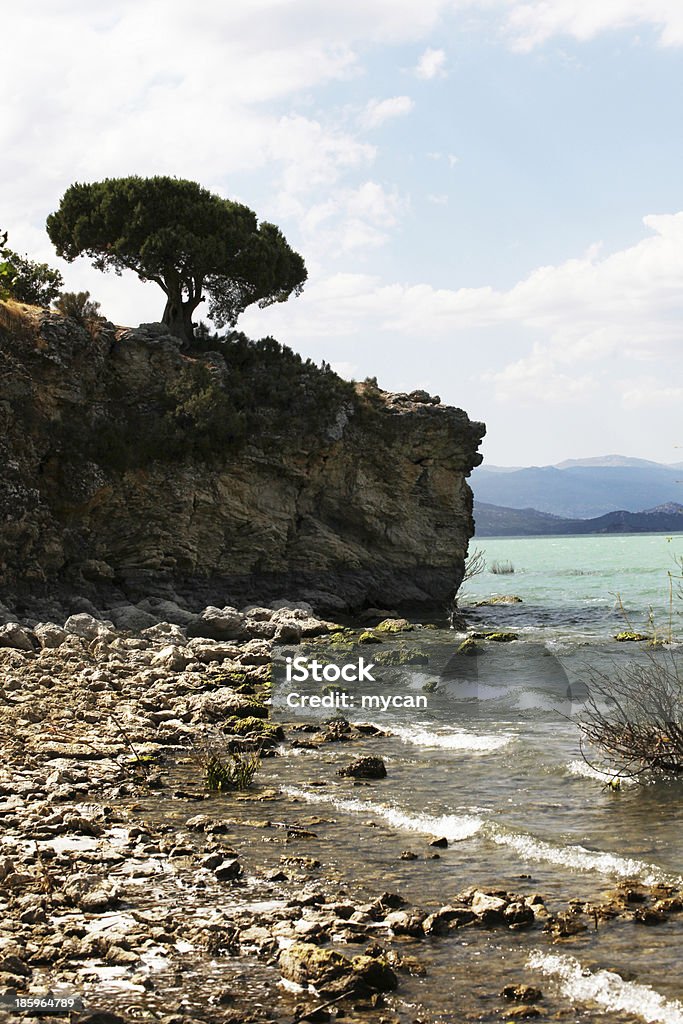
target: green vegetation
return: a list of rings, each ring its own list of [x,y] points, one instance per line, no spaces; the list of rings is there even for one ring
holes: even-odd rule
[[[224,792],[234,790],[245,790],[251,785],[261,763],[258,753],[232,754],[226,757],[213,753],[206,760],[204,764],[204,775],[206,784],[209,789],[216,792]]]
[[[244,205],[219,197],[192,181],[162,176],[147,178],[132,176],[87,184],[75,183],[66,190],[58,210],[47,218],[47,231],[60,256],[71,262],[82,254],[90,257],[97,269],[121,274],[125,268],[134,271],[142,281],[154,281],[165,293],[167,300],[162,319],[171,332],[191,344],[194,336],[192,315],[199,304],[209,298],[208,315],[219,327],[235,324],[240,314],[253,302],[265,306],[300,293],[307,276],[303,258],[291,249],[277,226],[257,220],[256,214]]]
[[[149,381],[144,382],[146,390],[135,402],[126,386],[113,383],[109,392],[110,408],[94,426],[94,460],[117,471],[146,466],[155,461],[177,461],[184,458],[209,461],[240,452],[252,438],[281,448],[284,440],[323,435],[331,428],[342,409],[352,410],[356,395],[352,384],[269,338],[254,342],[238,332],[223,338],[204,339],[201,344],[214,354],[210,360],[186,358],[174,379],[160,378],[156,394],[148,392]]]
[[[683,601],[683,557],[675,556],[675,570],[668,572],[669,609],[667,628],[659,630],[651,610],[648,622],[653,634],[640,633],[634,629],[619,597],[619,605],[629,628],[614,638],[621,641],[647,641],[642,655],[627,663],[615,665],[612,673],[593,669],[589,675],[589,693],[579,725],[583,740],[603,758],[604,763],[594,765],[582,745],[584,760],[607,775],[638,778],[653,773],[673,777],[683,776],[683,666],[676,650],[667,650],[665,646],[677,640],[674,630],[675,605]]]
[[[4,231],[0,236],[0,299],[13,299],[18,302],[41,306],[49,306],[58,296],[63,283],[62,274],[48,265],[31,260],[26,256],[21,256],[7,247],[8,234]]]
[[[94,320],[101,319],[99,303],[91,299],[89,290],[81,292],[63,292],[54,303],[55,309],[65,317],[70,317],[83,326]]]
[[[467,557],[465,561],[463,576],[448,609],[448,618],[450,627],[454,629],[464,627],[465,623],[459,604],[464,594],[461,589],[465,583],[483,573],[486,568],[485,553],[480,549],[474,549]]]

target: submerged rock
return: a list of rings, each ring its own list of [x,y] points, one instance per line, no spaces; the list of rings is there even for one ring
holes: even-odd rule
[[[360,997],[376,992],[394,991],[399,985],[395,974],[384,960],[364,955],[356,956],[352,960],[339,953],[308,943],[296,942],[280,953],[279,965],[282,975],[288,980],[304,986],[311,986],[323,995],[333,997],[345,994],[352,994]]]
[[[343,767],[338,770],[337,774],[343,777],[349,777],[361,779],[381,779],[387,777],[387,772],[385,764],[382,758],[371,756],[366,756],[358,759]]]

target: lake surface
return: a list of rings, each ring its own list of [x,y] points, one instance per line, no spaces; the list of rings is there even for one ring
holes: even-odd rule
[[[514,622],[527,631],[550,630],[569,637],[606,636],[626,627],[624,611],[635,627],[642,629],[647,626],[649,610],[653,609],[659,626],[668,630],[669,606],[669,572],[676,572],[675,555],[683,555],[683,535],[639,534],[579,537],[487,538],[471,541],[470,550],[482,550],[488,570],[464,584],[461,602],[464,606],[497,595],[518,595],[525,604],[503,611],[502,619]],[[496,563],[512,563],[514,574],[497,575],[489,570]],[[674,609],[674,623],[680,631],[683,620],[683,600]]]
[[[583,689],[596,668],[616,677],[627,662],[644,657],[643,645],[615,643],[614,634],[627,628],[620,600],[634,628],[646,627],[651,607],[663,631],[669,629],[668,572],[675,569],[674,554],[683,552],[682,537],[642,536],[494,539],[476,542],[488,562],[510,561],[516,571],[508,576],[486,572],[469,582],[463,606],[470,606],[473,627],[514,630],[520,639],[510,644],[483,643],[481,655],[469,659],[455,653],[463,636],[446,630],[417,630],[394,642],[398,650],[418,652],[427,663],[403,668],[378,680],[377,692],[428,693],[426,710],[392,709],[374,716],[365,709],[346,714],[352,720],[373,722],[393,735],[367,744],[367,754],[381,752],[389,767],[387,780],[359,787],[334,778],[334,770],[350,757],[342,744],[289,756],[267,767],[289,796],[333,816],[338,824],[337,855],[348,869],[362,848],[363,876],[386,888],[403,887],[424,904],[443,904],[465,885],[477,884],[540,892],[550,901],[597,900],[623,880],[683,885],[683,783],[653,780],[643,785],[624,783],[616,793],[582,755],[576,721],[583,709]],[[563,992],[577,1008],[577,1019],[638,1020],[683,1023],[682,925],[675,921],[651,928],[626,923],[584,933],[566,947],[539,949],[538,935],[490,936],[485,949],[472,952],[470,938],[434,952],[437,984],[423,985],[416,1003],[453,1021],[449,1008],[495,978],[506,984],[511,978]],[[451,844],[436,863],[424,853],[432,837],[445,836]],[[492,595],[517,595],[519,604],[472,608]],[[396,861],[396,845],[419,851],[420,859],[407,867]],[[627,980],[600,972],[607,966],[631,972]],[[672,619],[673,632],[681,634],[681,600]],[[666,657],[678,659],[680,647],[673,644]]]

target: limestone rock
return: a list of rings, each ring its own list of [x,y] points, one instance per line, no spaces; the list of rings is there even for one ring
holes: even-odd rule
[[[225,688],[189,697],[186,702],[186,708],[193,716],[196,721],[203,721],[207,722],[222,721],[229,717],[245,718],[247,717],[266,718],[268,714],[267,708],[259,702],[246,695],[237,693],[231,689]]]
[[[48,648],[52,649],[60,647],[65,641],[68,635],[66,631],[53,623],[48,622],[46,623],[38,623],[34,628],[34,633],[37,638],[42,649]]]
[[[64,627],[65,631],[87,640],[91,640],[102,639],[106,640],[114,638],[114,627],[112,622],[107,620],[103,621],[95,618],[89,614],[84,612],[70,616],[66,621]]]
[[[32,652],[34,649],[33,637],[30,631],[16,622],[10,622],[0,627],[0,647],[6,647],[28,652]]]
[[[183,601],[194,607],[258,603],[295,605],[310,616],[364,607],[403,608],[418,604],[445,605],[461,578],[472,527],[472,495],[466,479],[481,459],[477,450],[485,429],[459,409],[434,404],[421,393],[394,395],[360,385],[340,390],[327,409],[325,426],[292,415],[291,428],[269,436],[253,433],[237,451],[228,446],[211,457],[168,458],[163,436],[170,393],[189,362],[162,324],[123,331],[103,323],[95,335],[55,312],[0,303],[0,363],[4,391],[0,411],[0,522],[0,597],[20,586],[81,586],[99,607],[108,588],[157,618],[185,627],[188,621]],[[240,619],[195,615],[192,620],[207,638],[233,639]],[[196,357],[228,391],[231,378],[223,353],[195,353]],[[122,439],[121,450],[102,442],[128,419],[135,443]],[[152,595],[177,607],[171,610],[142,603]],[[193,450],[190,425],[187,452]],[[71,610],[93,614],[92,607]]]
[[[187,624],[187,636],[192,637],[207,638],[217,640],[237,639],[242,634],[245,618],[237,609],[228,606],[221,608],[209,606],[202,613]]]

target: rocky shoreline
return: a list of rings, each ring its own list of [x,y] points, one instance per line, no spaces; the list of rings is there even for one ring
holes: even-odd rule
[[[85,1008],[71,1019],[102,1024],[141,1020],[182,1021],[351,1021],[367,1017],[381,1024],[437,1020],[575,1019],[571,1004],[514,976],[456,1009],[456,1016],[436,1017],[419,1012],[420,985],[430,985],[431,961],[463,936],[483,952],[485,936],[534,932],[536,945],[563,946],[598,928],[666,923],[683,909],[682,894],[672,887],[623,884],[600,901],[572,898],[553,906],[521,876],[518,888],[467,886],[445,893],[438,882],[419,902],[394,891],[373,891],[360,866],[335,860],[329,822],[277,786],[278,756],[346,744],[350,761],[340,773],[348,786],[367,786],[381,776],[383,730],[338,719],[319,724],[273,722],[269,716],[272,644],[297,644],[315,637],[348,638],[354,631],[317,617],[310,605],[281,601],[270,607],[208,607],[196,613],[174,601],[154,599],[101,610],[78,597],[67,607],[33,605],[20,611],[0,605],[1,739],[3,760],[0,772],[0,992],[22,996],[48,992],[82,995]],[[243,791],[215,795],[205,788],[203,750],[218,737],[225,750],[256,752],[274,769]],[[396,859],[438,861],[449,841],[438,836],[419,840],[419,854],[396,845]],[[391,636],[413,627],[378,610],[372,633]],[[327,837],[329,855],[325,863],[311,850]],[[20,1012],[6,1018],[19,1021],[35,1019]]]

